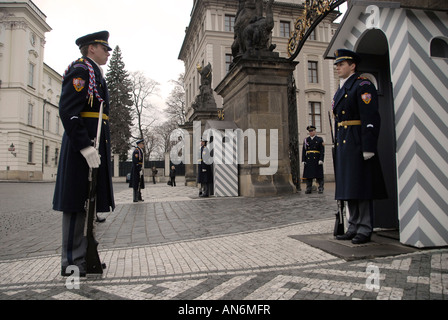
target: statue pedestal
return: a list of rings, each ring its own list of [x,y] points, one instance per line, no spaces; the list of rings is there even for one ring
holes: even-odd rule
[[[244,164],[240,164],[239,173],[239,191],[241,196],[255,197],[262,196],[283,194],[297,192],[292,182],[289,157],[288,106],[288,77],[294,70],[297,63],[291,62],[286,59],[271,57],[273,58],[259,59],[243,58],[237,61],[231,70],[216,88],[215,91],[224,98],[223,108],[226,120],[234,121],[243,131],[250,130],[255,132],[257,136],[256,146],[257,154],[257,160],[255,164],[248,162],[248,138],[245,137]],[[274,130],[278,130],[278,160],[276,164],[278,168],[275,174],[267,175],[260,175],[260,169],[275,165],[271,159],[271,164],[261,165],[258,157],[260,145],[260,129],[265,129],[267,138],[266,154],[272,159],[273,155],[270,155],[270,133]]]

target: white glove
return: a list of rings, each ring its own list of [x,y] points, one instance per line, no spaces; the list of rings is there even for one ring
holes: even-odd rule
[[[80,151],[86,160],[89,167],[92,168],[97,168],[100,166],[101,162],[100,157],[97,151],[94,147],[90,146],[80,150]]]
[[[325,163],[321,160],[319,160],[318,164],[321,165],[323,165]]]
[[[143,171],[141,169],[139,174],[141,175],[139,176],[143,176]]]
[[[363,152],[363,154],[364,160],[368,160],[374,156],[376,154],[372,152]]]

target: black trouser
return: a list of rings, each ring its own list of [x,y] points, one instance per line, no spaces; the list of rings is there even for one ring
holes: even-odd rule
[[[359,234],[362,234],[369,237],[373,230],[373,200],[346,200],[347,205],[349,214],[348,222],[349,224],[347,232]]]
[[[205,183],[201,183],[201,188],[200,195],[203,196],[209,196],[210,189],[209,184],[208,182],[203,182]]]
[[[312,188],[312,186],[313,178],[307,178],[306,183],[306,191],[307,191],[311,192]],[[316,178],[316,180],[319,185],[319,191],[323,191],[324,181],[324,179],[322,178]]]
[[[78,267],[81,273],[86,271],[86,262],[85,258],[87,250],[87,239],[84,234],[84,231],[86,219],[86,211],[82,212],[63,212],[62,225],[62,243],[61,266],[64,272],[68,266],[74,265]]]

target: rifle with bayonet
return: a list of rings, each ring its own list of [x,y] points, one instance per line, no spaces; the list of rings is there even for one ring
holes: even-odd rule
[[[342,200],[337,200],[338,210],[339,211],[335,214],[336,216],[333,235],[336,237],[338,235],[342,235],[345,233],[344,230],[344,221],[343,217],[344,205],[344,201]],[[334,172],[336,178],[336,167],[335,163],[336,159],[335,154],[335,141],[334,137],[333,130],[331,115],[330,111],[328,112],[329,118],[330,126],[333,145],[332,150]]]
[[[102,274],[103,270],[106,266],[102,264],[97,250],[98,244],[94,235],[94,220],[96,217],[96,204],[97,188],[98,168],[89,168],[89,181],[88,198],[86,202],[87,221],[85,230],[85,234],[87,239],[86,266],[86,273],[97,274]],[[99,153],[99,146],[101,134],[103,111],[103,102],[101,102],[98,121],[97,135],[94,141],[94,147]]]

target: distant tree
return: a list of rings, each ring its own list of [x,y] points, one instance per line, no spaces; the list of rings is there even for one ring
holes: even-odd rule
[[[131,73],[132,93],[132,101],[133,105],[132,114],[137,123],[136,133],[135,131],[132,137],[135,139],[144,138],[147,134],[149,129],[157,119],[155,112],[151,113],[152,106],[149,100],[150,97],[159,93],[159,82],[146,77],[142,72],[138,71]]]
[[[143,129],[144,133],[143,134],[145,141],[145,159],[148,160],[156,158],[161,155],[159,151],[160,147],[160,138],[156,131],[153,129],[148,127],[148,128]]]
[[[169,97],[167,98],[166,105],[168,106],[165,112],[170,120],[175,121],[179,125],[185,124],[186,120],[186,102],[185,95],[184,74],[182,73],[178,76],[178,80],[173,80],[169,81],[175,84],[175,86],[171,92]]]
[[[160,138],[160,146],[159,146],[161,154],[166,154],[164,153],[170,152],[172,147],[176,142],[174,142],[170,141],[170,137],[172,132],[179,127],[179,124],[173,119],[169,119],[171,120],[166,121],[160,125],[155,128],[155,132],[157,133]]]
[[[126,161],[128,157],[128,153],[130,146],[132,119],[131,109],[132,103],[131,97],[132,87],[128,72],[125,70],[125,66],[119,46],[116,46],[113,52],[108,71],[106,75],[106,79],[109,91],[110,100],[110,115],[111,148],[113,153],[119,154],[120,161]]]

